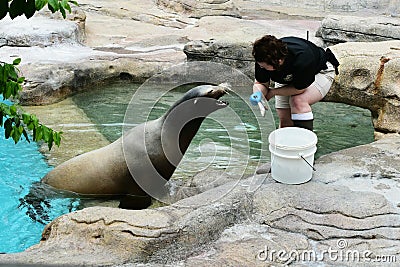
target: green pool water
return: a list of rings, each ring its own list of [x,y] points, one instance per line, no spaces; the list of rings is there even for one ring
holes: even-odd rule
[[[253,166],[259,161],[265,162],[269,160],[269,155],[267,143],[268,134],[275,129],[278,121],[271,102],[272,113],[268,114],[263,118],[259,116],[257,108],[254,114],[246,102],[247,94],[241,93],[242,97],[238,94],[232,94],[222,97],[230,103],[229,110],[218,111],[212,114],[212,118],[205,120],[184,157],[174,176],[186,175],[191,171],[196,172],[210,166],[223,169],[239,165],[248,164]],[[369,110],[338,103],[319,102],[313,106],[315,132],[318,138],[316,158],[328,153],[372,142],[374,133]],[[100,86],[76,95],[72,99],[88,116],[109,141],[114,141],[122,135],[122,127],[126,109],[132,97],[140,85],[123,81]],[[142,99],[135,99],[135,104],[141,112],[129,116],[136,118],[138,123],[161,116],[167,109],[189,89],[195,85],[187,85],[175,89],[163,95],[156,89],[147,91]],[[149,118],[143,117],[146,109],[151,109]],[[240,90],[246,92],[242,87]]]

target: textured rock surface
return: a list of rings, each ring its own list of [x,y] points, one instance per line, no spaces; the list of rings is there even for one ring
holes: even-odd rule
[[[400,77],[398,71],[400,67],[400,41],[387,41],[385,42],[363,43],[356,42],[339,44],[332,47],[340,62],[341,62],[340,73],[336,78],[334,84],[326,98],[327,101],[341,102],[371,110],[375,131],[385,133],[400,132],[400,86],[399,81]],[[390,59],[379,72],[379,70],[382,56]]]
[[[319,30],[317,36],[321,37],[325,42],[332,43],[336,43],[356,41],[373,41],[400,40],[400,19],[395,17],[375,16],[362,17],[350,16],[332,16],[332,15],[323,19]]]
[[[231,16],[240,17],[239,11],[235,5],[234,1],[230,0],[207,0],[203,1],[187,0],[174,0],[170,1],[166,0],[157,0],[156,3],[162,6],[173,10],[179,13],[187,14],[192,17],[199,18],[205,16]]]
[[[344,150],[321,157],[315,164],[317,171],[310,182],[300,185],[285,185],[275,182],[270,176],[258,175],[245,179],[238,183],[228,183],[192,197],[184,199],[171,206],[139,211],[130,211],[113,208],[93,207],[59,217],[45,228],[41,243],[22,253],[5,255],[0,255],[0,262],[71,264],[81,264],[95,266],[132,266],[136,263],[148,263],[152,266],[166,263],[183,266],[264,266],[269,263],[279,266],[292,262],[292,266],[308,266],[312,262],[322,262],[330,266],[366,266],[383,266],[373,262],[380,256],[390,256],[391,261],[400,257],[400,207],[399,183],[400,179],[400,135],[392,135],[371,144]],[[358,258],[338,258],[339,251],[345,255]],[[328,251],[337,253],[329,256]],[[281,249],[284,254],[276,254]]]
[[[264,3],[269,3],[274,6],[293,8],[297,9],[298,8],[310,9],[322,11],[328,11],[351,12],[360,12],[365,11],[374,12],[384,12],[391,9],[395,8],[399,1],[387,0],[378,1],[374,0],[360,0],[348,1],[344,0],[332,1],[320,1],[304,0],[296,2],[289,2],[282,0],[275,0],[271,1],[265,0],[260,0],[257,2]]]
[[[206,17],[200,19],[198,23],[201,28],[212,34],[213,39],[203,38],[191,41],[185,45],[183,50],[190,61],[203,60],[221,63],[231,66],[240,70],[249,76],[253,78],[254,62],[251,53],[253,40],[267,34],[272,34],[278,37],[289,36],[297,36],[307,38],[307,31],[310,40],[319,45],[323,45],[322,39],[314,37],[317,30],[320,24],[316,21],[310,20],[242,20],[234,18],[214,17]],[[215,25],[221,25],[216,31]]]
[[[23,64],[20,69],[26,78],[23,94],[21,96],[21,100],[23,104],[40,105],[53,103],[61,100],[72,94],[91,86],[104,82],[110,79],[117,79],[120,77],[129,77],[133,80],[142,82],[147,78],[167,67],[182,62],[185,58],[184,54],[173,49],[169,49],[151,54],[132,54],[128,51],[122,51],[118,53],[101,51],[83,46],[64,46],[60,47],[35,48],[14,48],[4,47],[2,52],[11,55],[16,52],[23,60]],[[47,61],[42,58],[49,58]],[[33,65],[37,67],[32,68]]]
[[[371,144],[345,150],[321,157],[316,163],[316,171],[311,182],[302,185],[288,186],[273,182],[262,185],[255,193],[252,201],[253,209],[252,217],[225,230],[207,251],[185,260],[185,266],[265,266],[269,264],[276,266],[285,266],[289,263],[293,266],[310,266],[317,263],[329,266],[396,266],[400,256],[399,251],[400,241],[398,228],[400,221],[399,196],[400,160],[400,135],[395,135]],[[386,256],[394,256],[387,257],[385,263],[374,262],[376,256]],[[361,255],[370,255],[371,261]],[[277,255],[281,249],[284,254]],[[328,256],[329,249],[333,253]]]
[[[77,265],[81,264],[101,266],[106,266],[131,262],[143,262],[150,261],[162,263],[171,262],[184,259],[210,242],[216,239],[223,230],[243,218],[250,207],[247,197],[245,198],[247,187],[226,184],[210,191],[178,202],[173,206],[159,208],[152,210],[131,211],[114,208],[98,207],[89,208],[60,217],[48,225],[44,231],[41,244],[34,247],[21,254],[7,255],[0,259],[1,262],[18,262],[38,264],[48,263]],[[67,248],[68,253],[64,253]]]
[[[12,20],[7,17],[2,20],[0,24],[0,46],[13,46],[26,47],[35,46],[44,47],[54,45],[58,45],[66,43],[69,44],[75,44],[83,41],[83,34],[76,23],[68,20],[50,20],[44,17],[36,16],[29,20],[22,17],[19,17],[14,20]]]

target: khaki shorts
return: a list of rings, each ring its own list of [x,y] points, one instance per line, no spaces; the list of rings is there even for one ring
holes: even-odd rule
[[[320,93],[321,93],[323,99],[328,92],[329,91],[334,79],[334,71],[329,69],[325,71],[322,71],[319,73],[315,75],[315,81],[307,88],[313,87],[317,88]],[[279,95],[275,96],[275,108],[290,108],[290,97],[292,96],[277,96]],[[284,84],[275,83],[275,88],[278,88],[284,86]]]

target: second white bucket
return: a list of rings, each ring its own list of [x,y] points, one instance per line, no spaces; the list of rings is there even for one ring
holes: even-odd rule
[[[317,150],[316,144],[318,139],[315,133],[306,129],[295,127],[285,127],[273,131],[269,136],[269,149],[271,153],[271,174],[273,179],[279,182],[287,184],[299,184],[307,182],[312,178],[314,161],[314,155]]]

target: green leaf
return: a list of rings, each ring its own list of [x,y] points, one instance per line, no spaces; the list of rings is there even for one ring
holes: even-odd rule
[[[4,64],[3,69],[3,82],[7,82],[7,81],[9,78],[9,71],[12,66],[8,64]]]
[[[67,2],[69,2],[75,5],[75,6],[79,6],[78,2],[76,1],[70,0]]]
[[[16,69],[13,65],[9,65],[8,63],[8,77],[15,81],[18,79],[18,75]]]
[[[72,10],[68,2],[68,0],[62,0],[61,3],[61,5],[64,9],[69,11],[70,14],[72,12]]]
[[[21,138],[22,133],[23,131],[23,127],[21,126],[17,127],[14,127],[11,133],[11,135],[16,145],[17,142],[18,144],[18,142]]]
[[[25,129],[24,129],[22,133],[28,143],[30,143],[30,140],[28,134]]]
[[[38,141],[42,140],[43,134],[43,130],[41,126],[37,127],[36,127],[33,132],[34,141]]]
[[[10,108],[10,112],[12,116],[18,115],[17,114],[17,109],[15,105],[11,105]]]
[[[53,134],[53,138],[54,142],[57,146],[58,147],[60,146],[61,140],[61,136],[62,132],[54,132]]]
[[[5,92],[3,92],[3,95],[5,99],[9,99],[11,97],[13,88],[12,89],[12,85],[11,83],[7,83],[6,86]]]
[[[20,64],[21,60],[21,58],[16,58],[15,60],[14,58],[13,65],[17,65]]]
[[[51,150],[51,149],[53,145],[53,130],[49,129],[49,139],[47,141],[49,150]]]
[[[39,127],[39,122],[38,118],[34,115],[31,115],[31,119],[33,124],[35,128]]]
[[[10,114],[9,106],[3,103],[0,103],[2,113],[4,117],[7,116],[11,115]]]
[[[28,19],[32,17],[36,11],[35,2],[35,0],[26,0],[26,4],[24,10],[25,17]]]
[[[30,123],[31,119],[31,118],[30,114],[24,113],[23,112],[22,117],[23,123],[27,125]]]
[[[15,117],[14,118],[14,124],[17,128],[18,127],[21,125],[21,121],[19,117],[17,116]]]
[[[13,0],[10,5],[9,8],[9,15],[11,19],[13,19],[18,16],[22,15],[24,11],[24,7],[26,3],[25,0]]]
[[[64,8],[63,8],[60,4],[59,9],[64,19],[66,18],[66,13]]]
[[[0,80],[1,82],[5,81],[4,78],[5,74],[4,76],[5,68],[1,63],[0,65]]]
[[[13,128],[12,125],[12,123],[11,119],[7,119],[4,123],[5,134],[5,138],[8,139],[10,136],[11,132]]]
[[[36,0],[35,2],[35,6],[37,11],[41,10],[47,3],[47,0]]]
[[[48,142],[50,134],[50,129],[47,127],[43,125],[40,127],[42,128],[43,136],[43,140],[46,142]]]
[[[25,81],[25,77],[18,77],[17,82],[19,83],[23,83]]]
[[[7,14],[9,10],[8,1],[9,0],[0,0],[0,20],[4,18]]]
[[[53,13],[59,10],[60,5],[59,4],[58,0],[48,0],[48,6],[49,10]]]
[[[5,83],[6,81],[7,83],[8,78],[8,74],[9,68],[10,68],[8,64],[5,64],[2,69],[3,69],[2,74],[2,79],[1,81]]]
[[[0,95],[3,95],[4,90],[6,86],[6,84],[2,81],[0,79]]]
[[[34,130],[35,128],[34,124],[31,120],[27,125],[28,130]]]
[[[13,83],[14,86],[13,87],[12,95],[15,97],[17,97],[19,93],[19,91],[23,90],[22,89],[21,85],[18,83]]]

